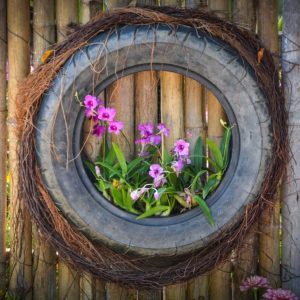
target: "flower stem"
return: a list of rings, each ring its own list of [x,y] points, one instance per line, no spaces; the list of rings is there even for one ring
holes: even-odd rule
[[[254,295],[254,299],[257,300],[258,300],[258,290],[259,289],[255,288],[253,290]]]

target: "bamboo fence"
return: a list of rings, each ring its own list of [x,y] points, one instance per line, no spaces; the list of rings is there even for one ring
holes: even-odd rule
[[[244,246],[239,253],[233,252],[224,265],[218,266],[210,273],[179,284],[168,286],[161,290],[136,290],[94,278],[89,274],[81,274],[76,270],[72,270],[60,259],[59,254],[47,242],[39,238],[38,229],[31,224],[29,215],[16,193],[16,156],[17,144],[15,126],[15,118],[17,103],[22,100],[16,97],[18,84],[30,71],[30,65],[34,68],[39,64],[42,54],[56,42],[62,41],[71,29],[69,25],[84,24],[99,11],[130,5],[164,5],[194,8],[205,5],[221,17],[229,19],[258,34],[266,47],[270,49],[275,55],[279,54],[279,48],[277,24],[278,13],[276,0],[211,0],[207,1],[193,0],[139,0],[135,1],[125,0],[98,1],[84,0],[0,0],[0,198],[0,299],[4,299],[5,290],[14,299],[119,300],[124,299],[155,300],[203,300],[252,299],[249,294],[241,294],[239,287],[243,279],[249,275],[260,274],[268,277],[273,285],[291,288],[300,295],[299,238],[299,206],[294,195],[300,190],[298,181],[291,187],[289,173],[285,181],[283,194],[279,189],[275,205],[266,209],[259,221],[248,235]],[[134,140],[137,134],[134,128],[135,124],[148,121],[155,123],[160,119],[172,130],[167,147],[171,147],[176,139],[183,136],[188,132],[192,134],[191,144],[195,143],[195,136],[208,137],[219,142],[223,134],[223,128],[218,120],[227,118],[217,98],[197,82],[182,75],[164,71],[148,71],[127,76],[116,81],[101,94],[101,98],[121,112],[118,119],[124,122],[124,132],[128,140],[120,136],[118,140],[129,159],[135,150]],[[285,59],[299,63],[300,57],[291,54],[291,40],[296,39],[296,44],[300,42],[300,37],[294,24],[288,21],[285,30],[285,43]],[[289,83],[296,87],[287,94],[293,107],[293,99],[299,98],[299,69],[297,65],[288,75]],[[300,139],[299,128],[298,103],[294,107],[296,113],[291,113],[292,124],[297,128],[290,134],[295,136],[297,143],[292,145],[292,150],[298,154]],[[300,6],[297,0],[286,0],[284,8],[285,19],[290,17],[294,4],[298,18],[293,21],[299,24]],[[100,144],[90,138],[85,150],[92,159]],[[7,171],[7,144],[9,148],[9,171]],[[299,175],[299,168],[294,161],[291,165]],[[21,220],[16,217],[21,210]],[[281,218],[281,207],[283,207],[283,217]],[[6,80],[8,63],[8,80]],[[294,210],[290,220],[291,209]],[[88,133],[88,123],[85,128]]]

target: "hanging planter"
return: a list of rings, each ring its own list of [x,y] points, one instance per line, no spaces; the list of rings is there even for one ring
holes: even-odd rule
[[[59,253],[73,265],[102,278],[142,287],[159,286],[185,279],[207,272],[226,257],[231,250],[238,245],[248,228],[254,223],[265,204],[273,200],[277,184],[284,170],[287,154],[286,115],[282,93],[279,88],[276,70],[269,52],[265,49],[263,57],[257,60],[257,52],[263,47],[249,33],[202,11],[164,8],[142,9],[129,8],[116,11],[104,17],[99,16],[73,34],[63,43],[58,45],[46,63],[28,78],[21,91],[29,109],[20,113],[20,162],[21,194],[43,234],[58,248]],[[103,153],[103,145],[97,162],[88,161],[83,152],[84,140],[82,130],[86,116],[93,118],[94,133],[109,142],[111,138],[103,137],[104,131],[120,133],[122,126],[114,117],[109,118],[110,107],[87,95],[98,95],[119,78],[146,70],[169,71],[179,73],[197,81],[212,91],[224,108],[227,118],[226,133],[228,137],[220,148],[211,141],[206,141],[212,155],[207,160],[199,141],[197,149],[189,149],[188,139],[180,138],[181,148],[165,149],[161,140],[167,138],[166,127],[162,123],[155,132],[152,124],[145,132],[145,123],[140,126],[141,138],[156,138],[156,142],[140,142],[150,154],[130,165],[133,160],[126,160],[118,143],[110,143]],[[128,168],[133,166],[140,176],[132,178],[128,175]],[[200,156],[205,166],[198,166],[194,159]],[[207,188],[210,178],[214,178],[213,188]],[[89,106],[88,100],[96,101],[93,107]],[[104,112],[108,115],[107,120],[99,115]],[[189,196],[190,207],[184,207]],[[224,157],[224,147],[230,150]],[[154,182],[159,176],[164,182]],[[178,161],[183,164],[178,170]]]

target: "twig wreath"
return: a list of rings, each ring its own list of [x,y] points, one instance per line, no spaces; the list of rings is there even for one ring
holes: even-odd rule
[[[18,108],[19,156],[19,194],[32,216],[42,237],[47,240],[55,247],[62,258],[73,267],[103,279],[138,288],[159,288],[168,284],[184,281],[212,270],[217,265],[227,260],[231,251],[242,246],[247,232],[258,219],[265,207],[271,206],[277,192],[277,186],[284,172],[288,159],[288,146],[287,113],[282,88],[279,83],[278,70],[269,51],[264,50],[263,57],[258,58],[258,52],[264,47],[259,40],[247,31],[227,21],[224,21],[205,11],[163,7],[149,7],[147,8],[124,8],[98,15],[88,23],[69,35],[65,41],[56,45],[47,58],[45,62],[30,75],[21,86],[19,96],[21,100]],[[43,96],[66,61],[77,51],[86,45],[89,40],[101,32],[114,30],[118,27],[126,25],[157,24],[166,24],[175,32],[178,25],[186,25],[200,32],[204,32],[225,42],[238,52],[241,58],[250,65],[255,72],[258,83],[265,96],[271,120],[273,135],[272,157],[262,185],[255,202],[249,205],[244,213],[243,217],[228,230],[222,232],[205,247],[192,253],[188,256],[176,257],[172,266],[163,268],[152,264],[149,257],[140,258],[118,253],[104,245],[95,243],[73,227],[60,212],[49,194],[41,176],[41,172],[36,160],[35,122]]]

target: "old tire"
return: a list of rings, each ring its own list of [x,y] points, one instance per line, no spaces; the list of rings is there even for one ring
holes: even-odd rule
[[[44,96],[36,122],[36,149],[43,179],[55,203],[65,217],[80,231],[92,241],[107,245],[117,251],[142,255],[184,255],[205,246],[215,237],[239,222],[248,204],[254,201],[264,179],[267,164],[271,154],[271,123],[264,96],[259,88],[253,71],[239,56],[237,52],[223,42],[186,26],[179,26],[174,33],[168,26],[155,24],[154,25],[126,26],[110,33],[104,32],[92,39],[88,45],[76,52],[67,62],[56,77],[51,87]],[[225,108],[230,122],[234,126],[233,153],[229,169],[220,187],[212,196],[209,202],[216,225],[211,227],[198,208],[181,215],[165,218],[151,218],[137,221],[134,216],[116,207],[103,198],[95,189],[87,177],[83,166],[82,157],[78,155],[83,113],[74,96],[76,90],[81,98],[88,93],[100,92],[116,79],[129,74],[150,69],[174,71],[183,74],[201,82],[213,91]]]

